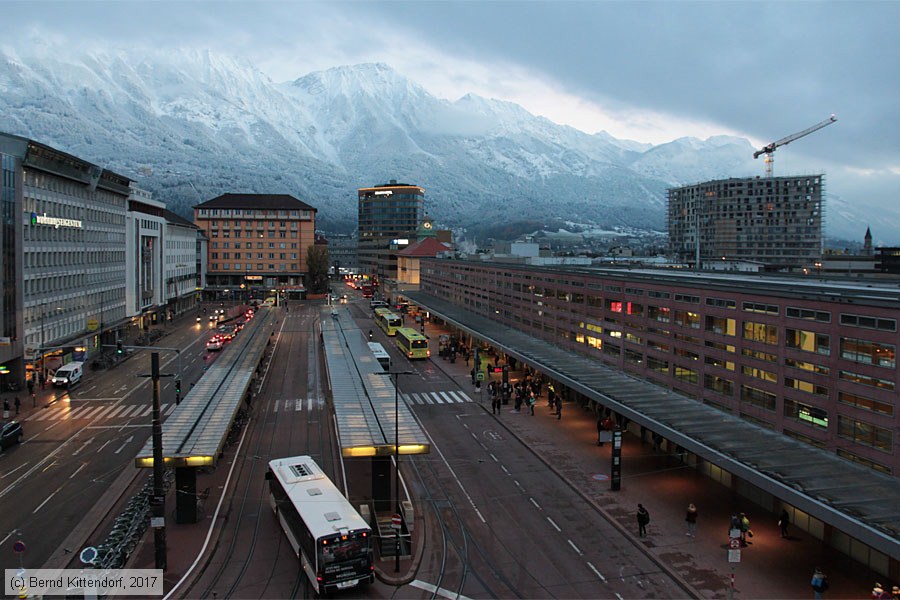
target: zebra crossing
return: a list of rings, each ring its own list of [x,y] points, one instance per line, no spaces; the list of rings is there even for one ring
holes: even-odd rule
[[[108,404],[98,405],[87,404],[77,407],[72,407],[63,405],[36,412],[22,420],[35,422],[42,421],[71,420],[89,420],[94,421],[120,419],[128,419],[140,417],[148,417],[152,411],[152,405],[130,405]],[[166,416],[172,413],[177,406],[173,403],[162,403],[160,408],[161,415]]]
[[[433,405],[463,403],[470,403],[474,401],[466,394],[462,391],[458,390],[412,393],[401,393],[401,396],[407,404],[428,405]]]
[[[272,402],[271,407],[271,412],[295,412],[304,410],[304,403],[306,406],[305,410],[309,412],[316,408],[321,408],[324,404],[324,400],[320,398],[314,398],[310,397],[305,399],[301,398],[297,398],[277,399]]]

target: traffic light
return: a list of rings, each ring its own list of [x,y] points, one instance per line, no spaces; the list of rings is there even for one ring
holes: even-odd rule
[[[181,380],[176,378],[175,383],[175,397],[176,405],[180,404],[181,394]]]
[[[116,353],[119,355],[125,354],[124,353],[123,343],[119,340],[116,345]]]

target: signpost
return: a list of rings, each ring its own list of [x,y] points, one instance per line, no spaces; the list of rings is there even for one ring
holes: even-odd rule
[[[617,429],[612,432],[611,473],[611,480],[610,489],[613,491],[619,491],[621,486],[621,467],[622,431]]]
[[[728,595],[729,600],[734,599],[735,589],[735,564],[740,562],[741,558],[741,530],[738,528],[729,528],[729,538],[728,561],[731,565],[731,580]]]

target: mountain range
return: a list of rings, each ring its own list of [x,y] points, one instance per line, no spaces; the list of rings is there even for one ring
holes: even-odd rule
[[[610,228],[665,231],[665,188],[712,179],[762,174],[763,164],[752,159],[753,145],[739,137],[681,138],[659,146],[618,139],[604,132],[591,134],[535,116],[514,103],[467,94],[454,101],[438,98],[385,64],[339,66],[278,84],[245,60],[207,51],[187,50],[161,52],[36,53],[28,56],[0,53],[0,131],[28,137],[128,176],[178,214],[191,219],[191,207],[223,193],[289,193],[318,209],[319,229],[348,233],[356,228],[356,189],[397,180],[426,188],[426,212],[442,227],[478,231],[499,222],[568,220]],[[827,225],[830,238],[859,239],[866,226],[850,206],[829,195],[842,218]]]

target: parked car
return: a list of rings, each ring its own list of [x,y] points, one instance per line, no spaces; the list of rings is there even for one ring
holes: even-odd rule
[[[13,420],[2,425],[0,429],[0,447],[4,448],[4,449],[22,441],[23,435],[23,429],[21,423]]]

